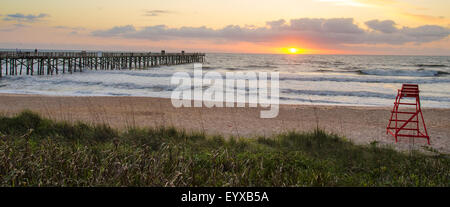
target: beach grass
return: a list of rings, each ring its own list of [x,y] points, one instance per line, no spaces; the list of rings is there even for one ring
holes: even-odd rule
[[[30,111],[25,111],[14,117],[0,116],[0,186],[446,186],[450,186],[450,156],[429,149],[427,154],[418,151],[400,152],[390,148],[377,146],[375,142],[368,145],[356,145],[343,138],[318,129],[314,131],[301,133],[295,132],[283,133],[269,137],[247,138],[226,138],[198,133],[190,133],[170,127],[152,128],[129,128],[125,130],[118,130],[105,125],[94,125],[82,123],[57,122],[44,118]]]

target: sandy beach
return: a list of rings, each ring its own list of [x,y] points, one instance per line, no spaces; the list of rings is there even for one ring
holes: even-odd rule
[[[0,113],[9,116],[15,115],[25,109],[29,109],[51,119],[73,122],[78,120],[90,123],[104,123],[117,128],[123,128],[135,126],[143,127],[172,126],[189,131],[203,131],[209,134],[220,134],[226,136],[246,137],[267,136],[277,133],[289,131],[312,131],[316,126],[327,131],[341,135],[357,144],[366,144],[376,141],[383,145],[391,145],[400,150],[407,150],[413,148],[419,149],[427,144],[424,139],[418,139],[412,140],[404,138],[397,144],[392,136],[386,135],[386,127],[391,108],[387,107],[320,106],[304,105],[281,105],[278,117],[271,119],[261,119],[259,115],[262,108],[173,108],[170,99],[143,97],[76,97],[6,94],[0,94]],[[423,112],[431,139],[431,147],[445,153],[450,153],[450,109],[424,108]]]

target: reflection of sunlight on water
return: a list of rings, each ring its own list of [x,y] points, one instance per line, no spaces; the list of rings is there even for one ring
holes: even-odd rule
[[[263,72],[280,71],[280,103],[303,104],[363,105],[391,106],[397,89],[404,83],[419,83],[422,94],[422,104],[426,107],[441,107],[450,108],[450,75],[445,75],[450,72],[450,60],[445,57],[438,57],[368,56],[338,56],[316,55],[249,55],[227,54],[207,54],[207,61],[204,65],[203,72],[213,71],[221,73],[223,78],[227,72],[244,72],[248,71]],[[0,78],[0,93],[16,93],[79,96],[138,96],[161,97],[170,98],[172,89],[177,86],[170,85],[170,80],[173,73],[178,72],[193,73],[193,64],[186,65],[165,66],[143,70],[87,71],[79,73],[49,76],[8,76]],[[238,90],[238,94],[245,94],[245,91]]]

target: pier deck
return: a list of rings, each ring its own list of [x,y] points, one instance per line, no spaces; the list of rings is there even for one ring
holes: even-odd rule
[[[172,65],[185,64],[199,62],[204,62],[205,58],[205,53],[184,53],[184,50],[180,53],[166,53],[162,50],[161,53],[125,52],[87,52],[83,51],[79,52],[32,52],[10,51],[0,51],[0,77],[10,75],[50,75],[64,73],[82,72],[84,70],[111,70],[134,69],[145,69],[165,65]]]

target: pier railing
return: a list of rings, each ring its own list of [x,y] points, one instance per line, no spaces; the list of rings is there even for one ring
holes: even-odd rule
[[[81,72],[86,69],[97,70],[110,70],[133,69],[144,69],[164,65],[174,65],[198,62],[204,62],[205,58],[205,53],[186,53],[183,51],[180,53],[166,53],[162,50],[161,53],[143,52],[88,52],[84,51],[78,52],[56,52],[4,51],[0,51],[0,77],[7,75],[20,75],[24,74],[29,75],[45,75],[43,74],[51,75],[61,73]]]
[[[89,52],[31,52],[9,51],[0,51],[0,58],[4,58],[35,57],[110,57],[133,56],[179,56],[183,55],[187,56],[194,55],[204,56],[204,53],[154,53],[150,52],[146,53],[142,52]]]

